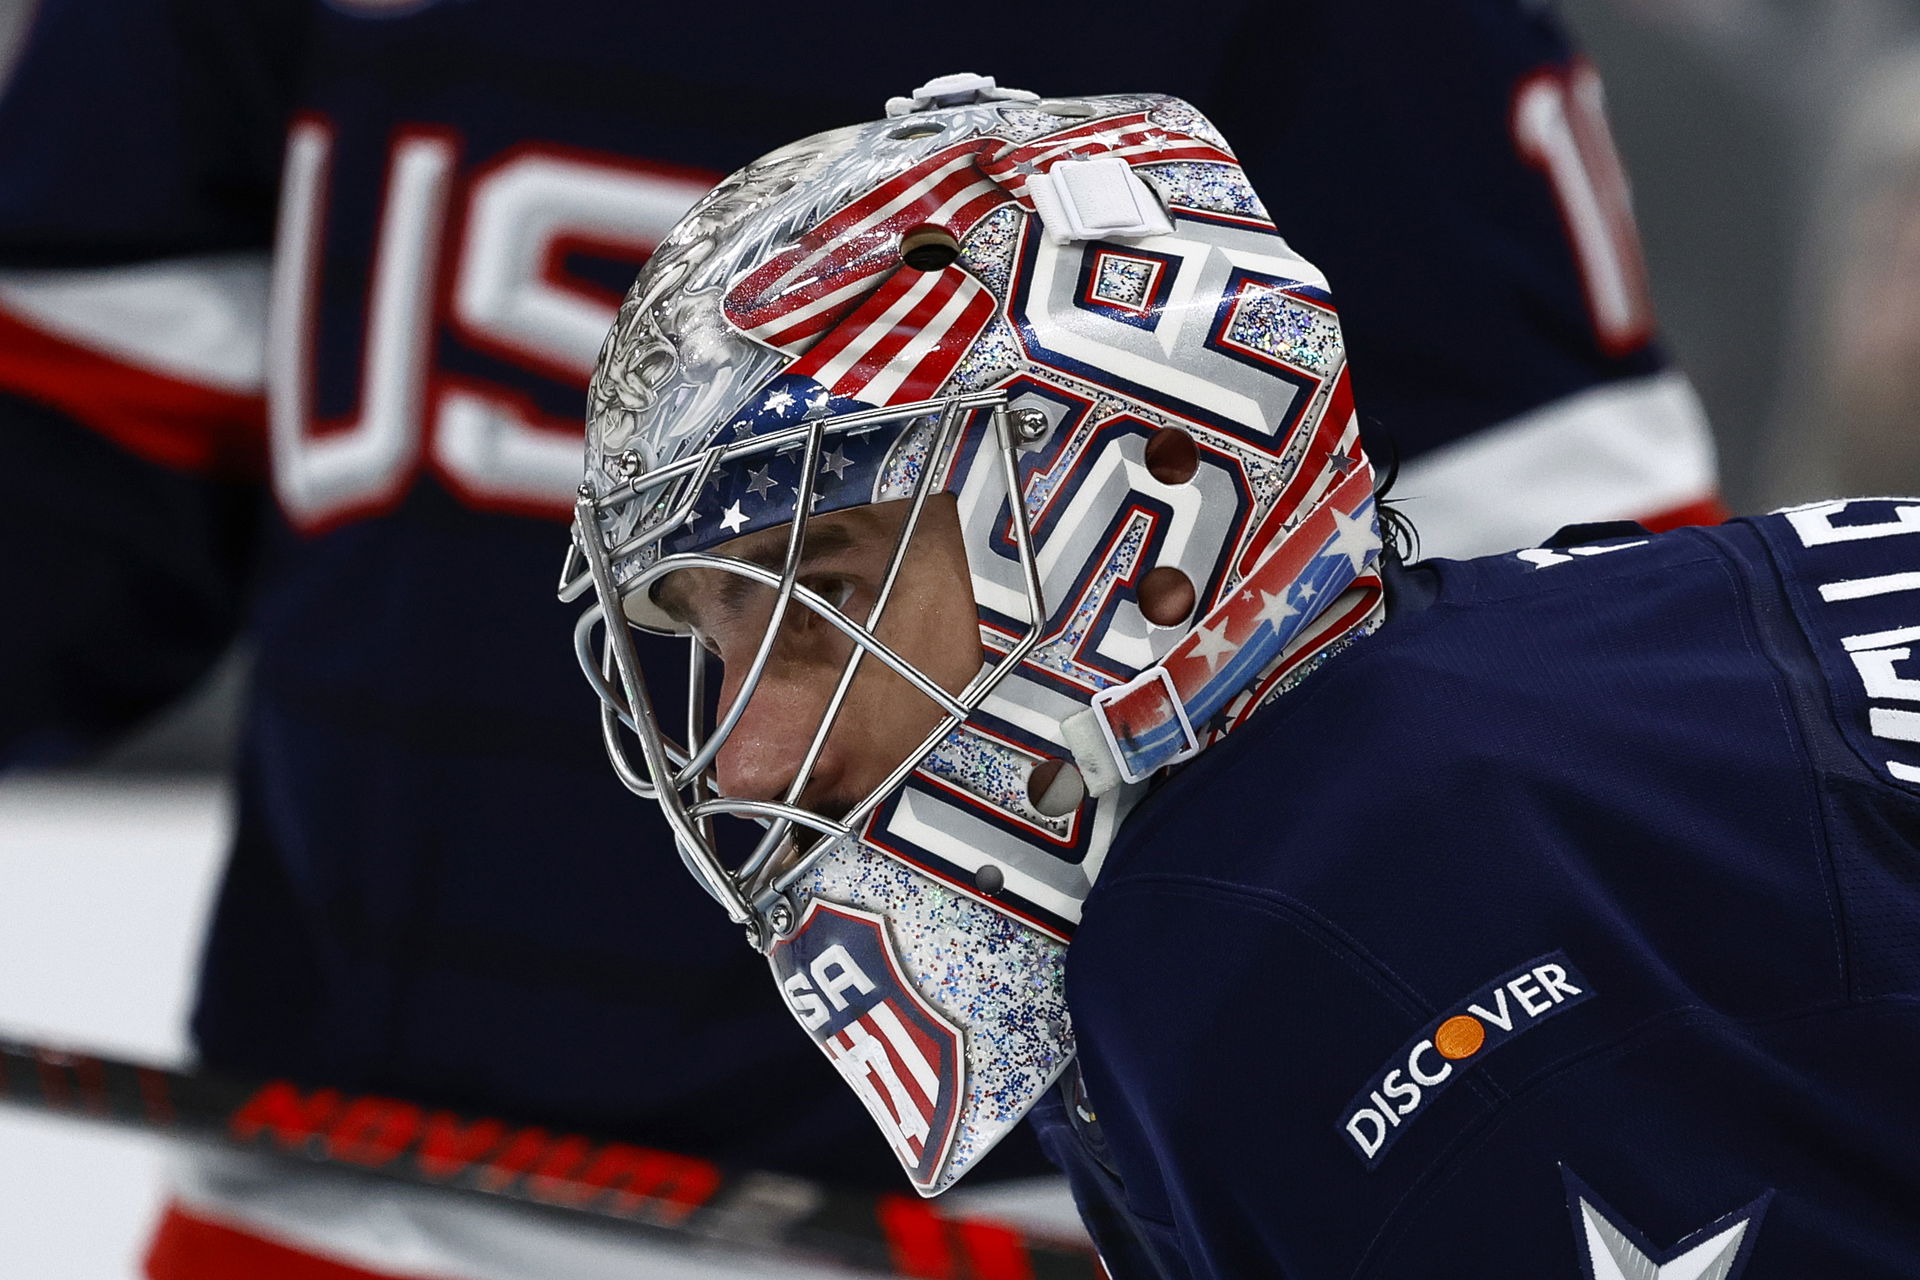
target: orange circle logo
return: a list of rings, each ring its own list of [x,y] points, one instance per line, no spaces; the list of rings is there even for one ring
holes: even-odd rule
[[[1456,1015],[1443,1022],[1434,1034],[1433,1041],[1436,1050],[1444,1059],[1457,1060],[1469,1057],[1480,1050],[1486,1039],[1484,1027],[1477,1019],[1468,1015]]]

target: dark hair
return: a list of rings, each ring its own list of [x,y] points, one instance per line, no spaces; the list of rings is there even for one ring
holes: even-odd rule
[[[1390,440],[1381,445],[1383,457],[1375,456],[1376,483],[1374,490],[1377,517],[1386,555],[1403,564],[1419,559],[1419,536],[1413,521],[1389,500],[1389,491],[1398,478],[1399,460]]]

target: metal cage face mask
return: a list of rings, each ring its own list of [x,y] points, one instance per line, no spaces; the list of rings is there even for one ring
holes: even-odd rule
[[[629,788],[662,804],[690,870],[768,956],[791,1010],[861,1097],[924,1195],[947,1187],[1026,1112],[1072,1056],[1060,960],[1115,830],[1158,770],[1196,753],[1381,617],[1370,472],[1359,446],[1338,325],[1322,277],[1281,242],[1222,140],[1185,102],[1153,95],[1038,103],[975,77],[926,86],[894,119],[801,141],[736,174],[696,207],[640,274],[603,351],[590,402],[588,462],[562,596],[594,595],[575,633],[616,769]],[[794,779],[778,800],[721,796],[713,767],[790,624],[824,629],[846,654],[811,740],[794,743]],[[946,688],[885,643],[887,608],[916,533],[938,494],[957,512],[979,627],[981,667],[962,688]],[[691,647],[686,707],[653,706],[628,627],[681,630],[652,595],[668,575],[693,568],[751,585],[768,621],[754,652],[730,655],[728,707],[708,693],[704,653]],[[861,671],[891,672],[906,699],[925,700],[928,730],[856,804],[822,815],[798,802]],[[834,512],[881,502],[904,512],[874,599],[853,610],[799,580],[809,527]],[[1185,619],[1149,621],[1140,601],[1148,570],[1184,577],[1196,602]],[[727,544],[756,535],[757,559],[729,556]]]

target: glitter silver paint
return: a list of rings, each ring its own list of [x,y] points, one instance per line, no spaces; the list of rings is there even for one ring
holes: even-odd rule
[[[1181,161],[1141,167],[1139,171],[1143,179],[1171,205],[1203,212],[1219,213],[1265,221],[1270,219],[1267,211],[1240,168],[1210,162]]]
[[[1012,326],[1004,317],[996,316],[982,335],[968,351],[953,375],[952,384],[959,389],[973,391],[989,389],[1020,371],[1027,364],[1027,356]]]
[[[1008,205],[988,214],[969,233],[961,245],[960,263],[980,280],[1003,304],[1008,296],[1012,263],[1017,247],[1019,231],[1026,217],[1016,206]]]
[[[1042,815],[1030,802],[1029,783],[1033,771],[1046,757],[1016,749],[963,726],[928,755],[922,764],[923,771],[1025,820],[1059,838],[1066,838],[1072,824],[1072,814],[1053,817]]]
[[[1149,121],[1162,127],[1189,133],[1206,141],[1229,154],[1233,154],[1231,147],[1211,121],[1189,103],[1179,99],[1155,98],[1142,100],[1148,111]]]
[[[798,887],[804,898],[816,896],[879,914],[888,919],[891,941],[916,990],[964,1031],[965,1099],[946,1164],[931,1192],[948,1187],[1018,1123],[1032,1103],[1062,1073],[1072,1056],[1074,1043],[1064,990],[1065,945],[1020,924],[1000,912],[860,843],[842,846],[820,861]]]
[[[1102,257],[1092,293],[1096,298],[1128,307],[1138,308],[1146,304],[1151,286],[1159,270],[1159,264],[1141,259],[1109,254]]]
[[[1299,370],[1325,375],[1344,350],[1339,326],[1331,311],[1296,300],[1279,290],[1250,286],[1243,292],[1224,336],[1228,341],[1259,351]]]

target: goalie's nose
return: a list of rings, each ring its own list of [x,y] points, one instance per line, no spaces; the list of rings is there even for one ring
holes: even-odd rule
[[[715,765],[720,789],[726,796],[756,800],[777,800],[785,798],[819,731],[833,683],[780,670],[777,662],[752,689],[740,719],[717,755]],[[829,802],[838,796],[846,779],[855,730],[843,712],[812,765],[796,800],[802,807],[838,817]],[[731,706],[739,690],[723,686],[723,705]]]

